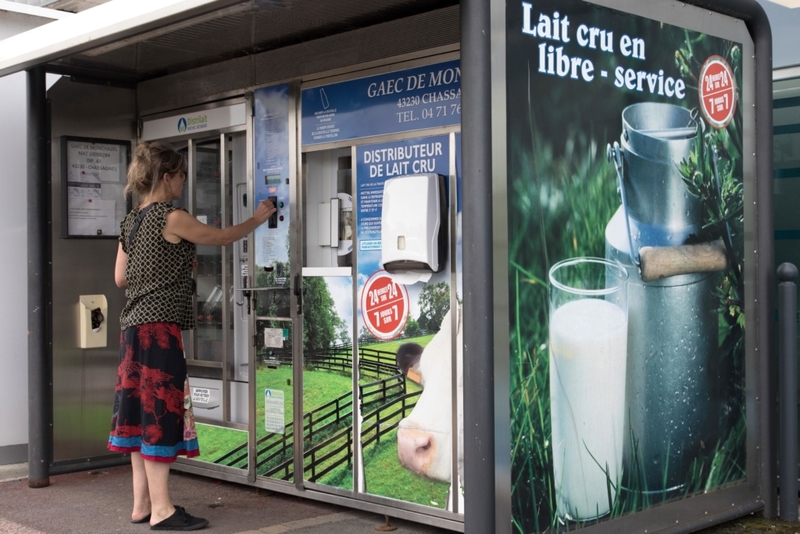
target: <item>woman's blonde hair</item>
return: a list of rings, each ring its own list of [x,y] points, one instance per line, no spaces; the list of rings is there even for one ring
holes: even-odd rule
[[[156,190],[161,178],[165,173],[170,175],[185,170],[186,160],[184,156],[173,149],[169,144],[159,141],[143,142],[137,146],[127,173],[127,184],[123,192],[127,197],[133,192],[143,196]]]

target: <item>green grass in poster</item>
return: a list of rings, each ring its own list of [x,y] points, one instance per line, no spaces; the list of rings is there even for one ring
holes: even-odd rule
[[[257,373],[257,435],[260,440],[267,435],[264,422],[265,414],[263,393],[267,388],[284,390],[285,411],[284,416],[287,423],[291,422],[293,417],[292,387],[290,384],[293,376],[291,367],[282,367],[278,369],[260,368]],[[348,376],[320,371],[306,371],[304,375],[304,404],[311,410],[350,391],[352,387],[352,381]],[[200,460],[213,462],[222,455],[248,440],[245,432],[204,424],[198,426],[198,437],[201,449]]]
[[[401,465],[397,457],[396,431],[392,431],[381,438],[380,443],[369,444],[364,451],[366,478],[372,481],[369,492],[426,505],[443,507],[448,484],[429,480],[414,474]],[[304,405],[306,413],[334,399],[350,393],[352,389],[352,381],[350,375],[322,370],[304,370]],[[284,417],[288,424],[292,419],[292,367],[282,366],[276,369],[263,367],[257,371],[257,434],[259,440],[268,436],[264,428],[264,406],[263,391],[268,388],[284,390]],[[247,442],[246,432],[210,425],[197,425],[202,454],[200,460],[212,462],[233,449]],[[316,482],[342,488],[352,488],[352,470],[349,463],[336,468]],[[426,335],[397,341],[375,344],[364,347],[394,354],[401,343],[414,342],[425,347],[434,335]],[[326,440],[353,422],[350,418],[324,432],[315,434],[305,445],[306,450]],[[321,457],[346,442],[339,438],[317,454]],[[336,460],[332,459],[315,464],[315,469],[322,470]],[[406,387],[409,392],[421,390],[420,386],[407,380]],[[315,425],[322,425],[329,421],[325,419],[315,419]],[[397,416],[385,423],[398,423],[401,417]],[[363,378],[362,383],[374,381],[374,378]],[[246,468],[245,462],[239,462],[238,467]],[[265,472],[266,466],[258,471]]]
[[[400,465],[397,456],[396,432],[388,434],[379,444],[372,445],[364,451],[364,459],[365,465],[369,465],[371,469],[365,471],[366,489],[368,493],[387,497],[404,501],[443,509],[446,505],[449,483],[434,481],[417,475]],[[341,469],[334,472],[326,483],[340,487],[352,487],[352,470]]]
[[[449,483],[434,481],[417,475],[401,466],[397,457],[397,445],[396,432],[387,435],[380,443],[370,447],[364,451],[364,463],[371,468],[365,471],[367,492],[373,494],[432,507],[445,508]]]
[[[243,431],[200,423],[196,423],[196,427],[199,445],[201,454],[196,459],[202,461],[213,463],[224,454],[247,442],[247,432]],[[245,468],[245,465],[241,465],[240,468]]]

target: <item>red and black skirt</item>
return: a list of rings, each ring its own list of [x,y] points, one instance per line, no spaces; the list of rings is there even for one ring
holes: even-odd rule
[[[143,458],[152,461],[173,462],[179,454],[191,458],[199,455],[199,450],[193,415],[180,327],[174,323],[148,323],[126,328],[121,334],[120,358],[110,436],[108,444],[109,450],[122,453],[139,452]]]

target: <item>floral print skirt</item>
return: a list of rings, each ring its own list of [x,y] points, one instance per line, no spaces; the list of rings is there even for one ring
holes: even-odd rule
[[[139,452],[146,461],[173,462],[179,454],[190,458],[200,455],[195,427],[180,327],[174,323],[148,323],[126,328],[121,334],[120,358],[110,436],[108,444],[109,450],[122,453]]]

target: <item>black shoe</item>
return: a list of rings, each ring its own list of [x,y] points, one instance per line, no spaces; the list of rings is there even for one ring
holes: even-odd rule
[[[175,506],[175,513],[166,519],[150,527],[151,530],[189,531],[201,529],[208,525],[208,521],[202,518],[194,517],[187,513],[183,507]]]

